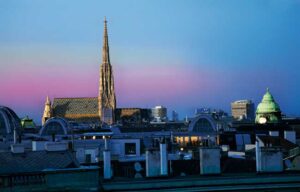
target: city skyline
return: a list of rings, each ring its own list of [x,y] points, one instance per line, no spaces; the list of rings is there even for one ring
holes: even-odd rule
[[[296,86],[300,79],[297,75],[299,59],[300,41],[297,35],[300,31],[300,27],[298,19],[300,6],[299,1],[266,1],[262,3],[230,1],[225,3],[221,1],[203,1],[199,2],[167,1],[163,2],[135,1],[91,2],[86,4],[70,1],[49,1],[45,2],[29,1],[2,1],[0,19],[4,26],[0,33],[0,77],[2,93],[0,97],[1,104],[14,108],[20,117],[28,115],[40,123],[46,96],[55,97],[86,97],[97,96],[102,39],[102,20],[107,16],[109,28],[111,61],[114,71],[117,100],[117,107],[152,107],[156,105],[164,105],[179,112],[181,118],[192,114],[197,107],[207,107],[220,108],[229,112],[231,102],[240,99],[252,99],[257,105],[268,86],[285,114],[298,115],[300,104],[296,101],[300,94],[300,89]],[[119,6],[112,6],[117,2]]]

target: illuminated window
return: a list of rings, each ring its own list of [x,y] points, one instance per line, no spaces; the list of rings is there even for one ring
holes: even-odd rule
[[[184,137],[184,142],[187,143],[189,142],[189,137]]]
[[[183,143],[183,139],[184,141],[183,137],[176,137],[176,142],[179,143]]]
[[[194,136],[191,137],[191,142],[197,142],[198,141],[198,137]]]

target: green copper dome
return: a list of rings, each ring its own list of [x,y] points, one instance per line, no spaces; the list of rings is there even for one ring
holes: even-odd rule
[[[278,122],[281,118],[281,111],[279,106],[275,101],[273,97],[269,91],[269,89],[267,89],[267,91],[263,97],[262,101],[259,104],[256,111],[256,122],[259,123],[261,122],[262,118],[265,118],[265,121],[262,122],[269,123],[274,123]]]
[[[267,91],[263,97],[263,98],[260,104],[258,105],[256,113],[267,113],[276,112],[280,112],[280,108],[278,104],[275,101],[273,97],[270,93],[268,89],[267,90]]]
[[[33,120],[31,119],[27,116],[25,118],[21,119],[21,124],[23,128],[36,128],[36,126]]]

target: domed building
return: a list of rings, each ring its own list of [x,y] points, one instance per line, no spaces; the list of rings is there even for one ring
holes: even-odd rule
[[[279,106],[275,101],[268,88],[267,91],[263,97],[262,101],[261,102],[257,107],[256,114],[255,123],[261,124],[270,123],[277,123],[281,121],[281,111]]]
[[[36,124],[34,123],[33,119],[32,119],[27,116],[21,119],[21,124],[24,129],[34,129],[36,128]]]
[[[0,106],[0,141],[7,140],[12,140],[14,137],[14,130],[16,130],[16,137],[19,135],[20,135],[22,130],[20,120],[19,118],[14,111],[9,108],[4,106]]]
[[[217,131],[217,125],[216,121],[211,115],[207,114],[200,114],[193,119],[189,125],[188,130],[190,132],[208,133],[212,133]]]
[[[67,120],[63,118],[55,117],[48,119],[43,126],[40,131],[40,135],[43,136],[60,135],[67,135],[70,128],[70,126]]]

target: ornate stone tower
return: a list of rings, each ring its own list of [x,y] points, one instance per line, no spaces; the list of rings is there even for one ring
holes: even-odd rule
[[[47,119],[51,118],[52,114],[51,102],[48,96],[47,97],[46,99],[44,111],[42,119],[42,125],[44,125],[44,124],[47,120]]]
[[[105,18],[104,23],[104,36],[103,40],[102,57],[102,63],[100,67],[100,73],[99,90],[98,103],[99,111],[99,115],[101,119],[101,121],[110,124],[114,123],[114,111],[116,107],[116,100],[114,87],[114,83],[113,72],[112,67],[110,63],[109,50],[108,39],[107,26],[107,22]]]

